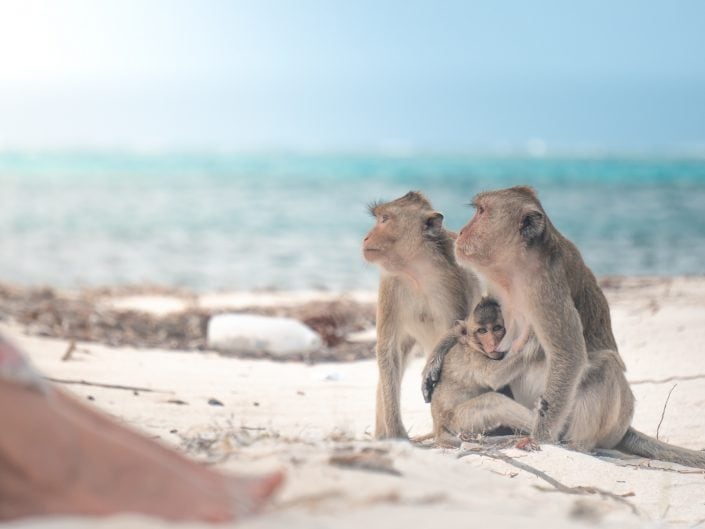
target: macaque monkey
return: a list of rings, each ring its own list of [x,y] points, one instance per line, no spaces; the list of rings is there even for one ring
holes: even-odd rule
[[[612,330],[608,303],[593,274],[583,261],[578,249],[553,226],[533,190],[527,187],[514,188],[481,193],[474,198],[475,215],[461,231],[456,242],[456,255],[461,265],[470,265],[487,279],[492,292],[498,296],[507,325],[507,333],[499,350],[524,351],[523,341],[534,332],[546,357],[546,368],[531,362],[523,375],[510,385],[515,399],[527,406],[536,407],[530,435],[538,442],[564,441],[579,449],[616,448],[628,453],[705,469],[705,453],[673,446],[650,437],[630,427],[634,409],[634,398],[624,374],[625,366],[618,352]],[[431,359],[432,365],[437,366],[443,360]],[[426,378],[432,381],[435,375],[430,371]]]
[[[417,345],[428,355],[454,321],[466,318],[469,311],[478,302],[480,289],[478,279],[472,271],[460,268],[455,259],[453,242],[455,235],[443,228],[443,215],[434,210],[429,202],[420,192],[411,192],[391,202],[374,204],[369,208],[377,223],[363,241],[363,253],[366,260],[379,266],[381,270],[377,307],[377,357],[379,372],[377,395],[375,437],[380,438],[408,438],[407,432],[402,423],[400,404],[401,380],[412,348]]]
[[[524,357],[518,353],[511,353],[504,359],[505,353],[497,349],[506,332],[499,304],[493,299],[484,296],[466,321],[457,321],[433,352],[433,358],[445,357],[437,388],[424,386],[424,398],[431,403],[434,436],[437,443],[444,445],[457,445],[461,437],[473,434],[479,434],[505,427],[525,433],[530,433],[534,416],[531,410],[498,391],[519,376],[524,366]]]

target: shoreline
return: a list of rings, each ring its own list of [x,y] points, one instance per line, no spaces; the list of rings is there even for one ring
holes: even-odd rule
[[[327,290],[274,290],[198,292],[182,288],[147,285],[136,285],[75,289],[56,289],[48,286],[30,287],[0,283],[0,320],[15,322],[23,326],[28,334],[111,345],[184,350],[208,350],[207,327],[212,316],[228,313],[293,318],[320,335],[322,345],[313,351],[283,357],[263,351],[227,351],[228,355],[243,358],[264,358],[314,363],[328,361],[350,361],[374,358],[376,299],[376,290],[333,291]],[[704,275],[667,277],[647,276],[605,276],[597,279],[610,304],[633,298],[648,299],[651,310],[658,309],[660,298],[676,295],[681,303],[692,298],[688,294],[705,282]]]
[[[342,528],[384,524],[392,529],[427,523],[462,528],[472,521],[497,527],[584,527],[586,522],[599,527],[695,527],[705,519],[705,471],[602,451],[595,454],[578,453],[559,446],[543,446],[541,452],[527,453],[511,448],[493,448],[484,442],[466,444],[461,451],[418,447],[402,442],[372,440],[377,367],[373,358],[354,361],[287,362],[227,356],[211,351],[119,346],[77,340],[75,351],[64,361],[69,340],[26,333],[28,329],[3,312],[0,331],[22,347],[46,376],[63,381],[56,384],[127,424],[221,470],[253,473],[279,467],[287,471],[287,482],[281,494],[263,515],[236,525],[244,528],[329,526]],[[641,431],[671,443],[694,449],[705,449],[705,354],[705,277],[610,279],[604,286],[610,304],[614,331],[637,402],[633,425]],[[430,413],[421,396],[419,384],[423,358],[412,359],[403,381],[401,406],[405,425],[416,436],[430,431]],[[167,527],[168,523],[130,515],[107,519],[52,518],[12,522],[7,527],[86,528],[138,527],[147,529]],[[548,476],[566,487],[561,493],[540,475]],[[304,295],[296,301],[311,303]]]

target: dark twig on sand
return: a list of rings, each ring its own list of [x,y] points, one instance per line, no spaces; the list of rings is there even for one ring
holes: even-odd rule
[[[673,376],[661,379],[645,379],[629,381],[630,385],[651,384],[659,384],[674,381],[674,380],[681,381],[688,381],[692,380],[705,379],[705,374],[696,374],[694,375]]]
[[[173,391],[161,390],[135,386],[123,385],[93,382],[82,380],[60,379],[49,377],[44,377],[48,380],[55,383],[66,384],[80,385],[96,387],[143,392],[162,393],[173,394]]]
[[[76,349],[76,341],[72,339],[66,351],[62,357],[61,360],[63,361],[67,361],[71,359],[73,353]]]
[[[502,461],[523,471],[528,472],[543,480],[555,488],[553,489],[547,489],[540,487],[536,487],[540,490],[545,491],[554,491],[575,495],[591,495],[596,494],[613,499],[628,506],[634,514],[638,515],[639,511],[632,503],[625,499],[625,496],[630,496],[634,493],[629,493],[625,495],[618,495],[608,491],[595,487],[588,487],[584,486],[570,487],[558,481],[539,469],[510,457],[502,453],[495,450],[491,451],[479,451],[470,450],[459,453],[458,458],[464,457],[468,455],[482,455],[493,459]]]
[[[677,385],[678,384],[674,384],[668,394],[662,410],[662,412],[659,423],[658,424],[656,434],[656,438],[658,441],[659,437],[659,433],[661,425],[664,419],[666,408],[670,398],[671,394]]]

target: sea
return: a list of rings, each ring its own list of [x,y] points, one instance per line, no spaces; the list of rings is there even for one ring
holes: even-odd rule
[[[373,223],[366,206],[373,201],[394,199],[411,190],[421,190],[444,216],[448,228],[458,230],[473,214],[468,204],[477,192],[519,184],[534,186],[553,224],[578,246],[588,264],[597,275],[664,276],[705,274],[705,159],[659,156],[490,156],[458,154],[343,154],[277,153],[237,154],[168,152],[162,153],[54,151],[50,152],[0,152],[0,282],[34,286],[45,285],[63,288],[130,285],[182,287],[197,291],[322,289],[337,291],[375,288],[380,272],[361,258],[360,242]]]

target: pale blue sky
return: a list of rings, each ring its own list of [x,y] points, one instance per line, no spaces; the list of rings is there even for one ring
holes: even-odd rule
[[[336,1],[114,0],[0,0],[0,148],[174,148],[232,150],[300,149],[324,150],[412,150],[533,151],[651,150],[705,151],[705,1],[494,1],[490,2]]]

